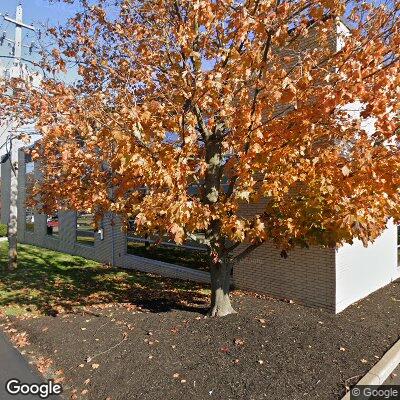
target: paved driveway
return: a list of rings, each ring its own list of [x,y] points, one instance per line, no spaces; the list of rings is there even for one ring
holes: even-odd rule
[[[0,331],[0,400],[37,400],[41,398],[37,395],[11,395],[6,392],[5,387],[7,381],[12,378],[17,378],[23,383],[40,383],[44,381],[39,375],[28,363],[24,357],[13,347],[6,336]],[[60,400],[60,396],[51,396],[47,399],[56,400]]]

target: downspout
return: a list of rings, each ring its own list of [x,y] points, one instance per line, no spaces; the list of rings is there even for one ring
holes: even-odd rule
[[[114,220],[114,216],[115,215],[111,214],[111,222],[112,240],[112,247],[111,264],[114,269],[115,265],[115,246],[114,241],[115,237],[114,232],[115,231],[114,227],[115,223]]]

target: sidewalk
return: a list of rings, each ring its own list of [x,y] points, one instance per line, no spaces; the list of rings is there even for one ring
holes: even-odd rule
[[[39,375],[28,363],[24,357],[13,347],[7,337],[0,330],[0,400],[37,400],[41,398],[37,395],[11,395],[6,392],[5,387],[7,381],[12,378],[19,379],[23,383],[40,383],[44,381]],[[60,397],[56,396],[49,396],[48,399],[55,400],[60,400]]]

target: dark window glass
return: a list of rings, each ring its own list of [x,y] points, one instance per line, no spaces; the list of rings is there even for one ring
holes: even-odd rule
[[[77,213],[76,236],[76,240],[78,243],[90,246],[94,246],[95,228],[94,219],[94,215],[90,213],[81,212]]]
[[[59,221],[58,214],[53,214],[55,215],[47,215],[47,234],[51,236],[56,236],[56,238],[59,234]]]
[[[143,237],[138,235],[135,231],[135,225],[133,220],[128,221],[127,238],[127,253],[134,255],[183,266],[185,267],[203,270],[208,270],[209,258],[206,247],[194,241],[187,242],[183,245],[177,245],[166,237],[159,239],[147,236]],[[205,236],[204,234],[199,232],[198,235],[199,239]]]
[[[30,157],[27,156],[25,165],[26,171],[25,169],[25,174],[26,182],[25,180],[26,194],[25,220],[26,227],[26,231],[30,232],[34,232],[34,209],[28,204],[32,199],[32,194],[34,183],[34,162],[30,161]]]

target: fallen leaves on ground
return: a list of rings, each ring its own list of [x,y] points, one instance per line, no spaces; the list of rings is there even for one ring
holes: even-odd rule
[[[55,372],[54,374],[55,376],[53,380],[56,383],[60,383],[64,381],[65,380],[64,371],[60,369],[56,371]]]
[[[41,374],[42,372],[43,376],[49,369],[53,363],[53,362],[51,359],[40,356],[41,357],[38,357],[35,363],[37,368]]]
[[[235,338],[234,340],[234,344],[237,346],[243,346],[244,344],[244,340],[239,338]]]
[[[10,339],[18,348],[22,348],[30,344],[28,337],[26,332],[20,332],[12,335]]]

